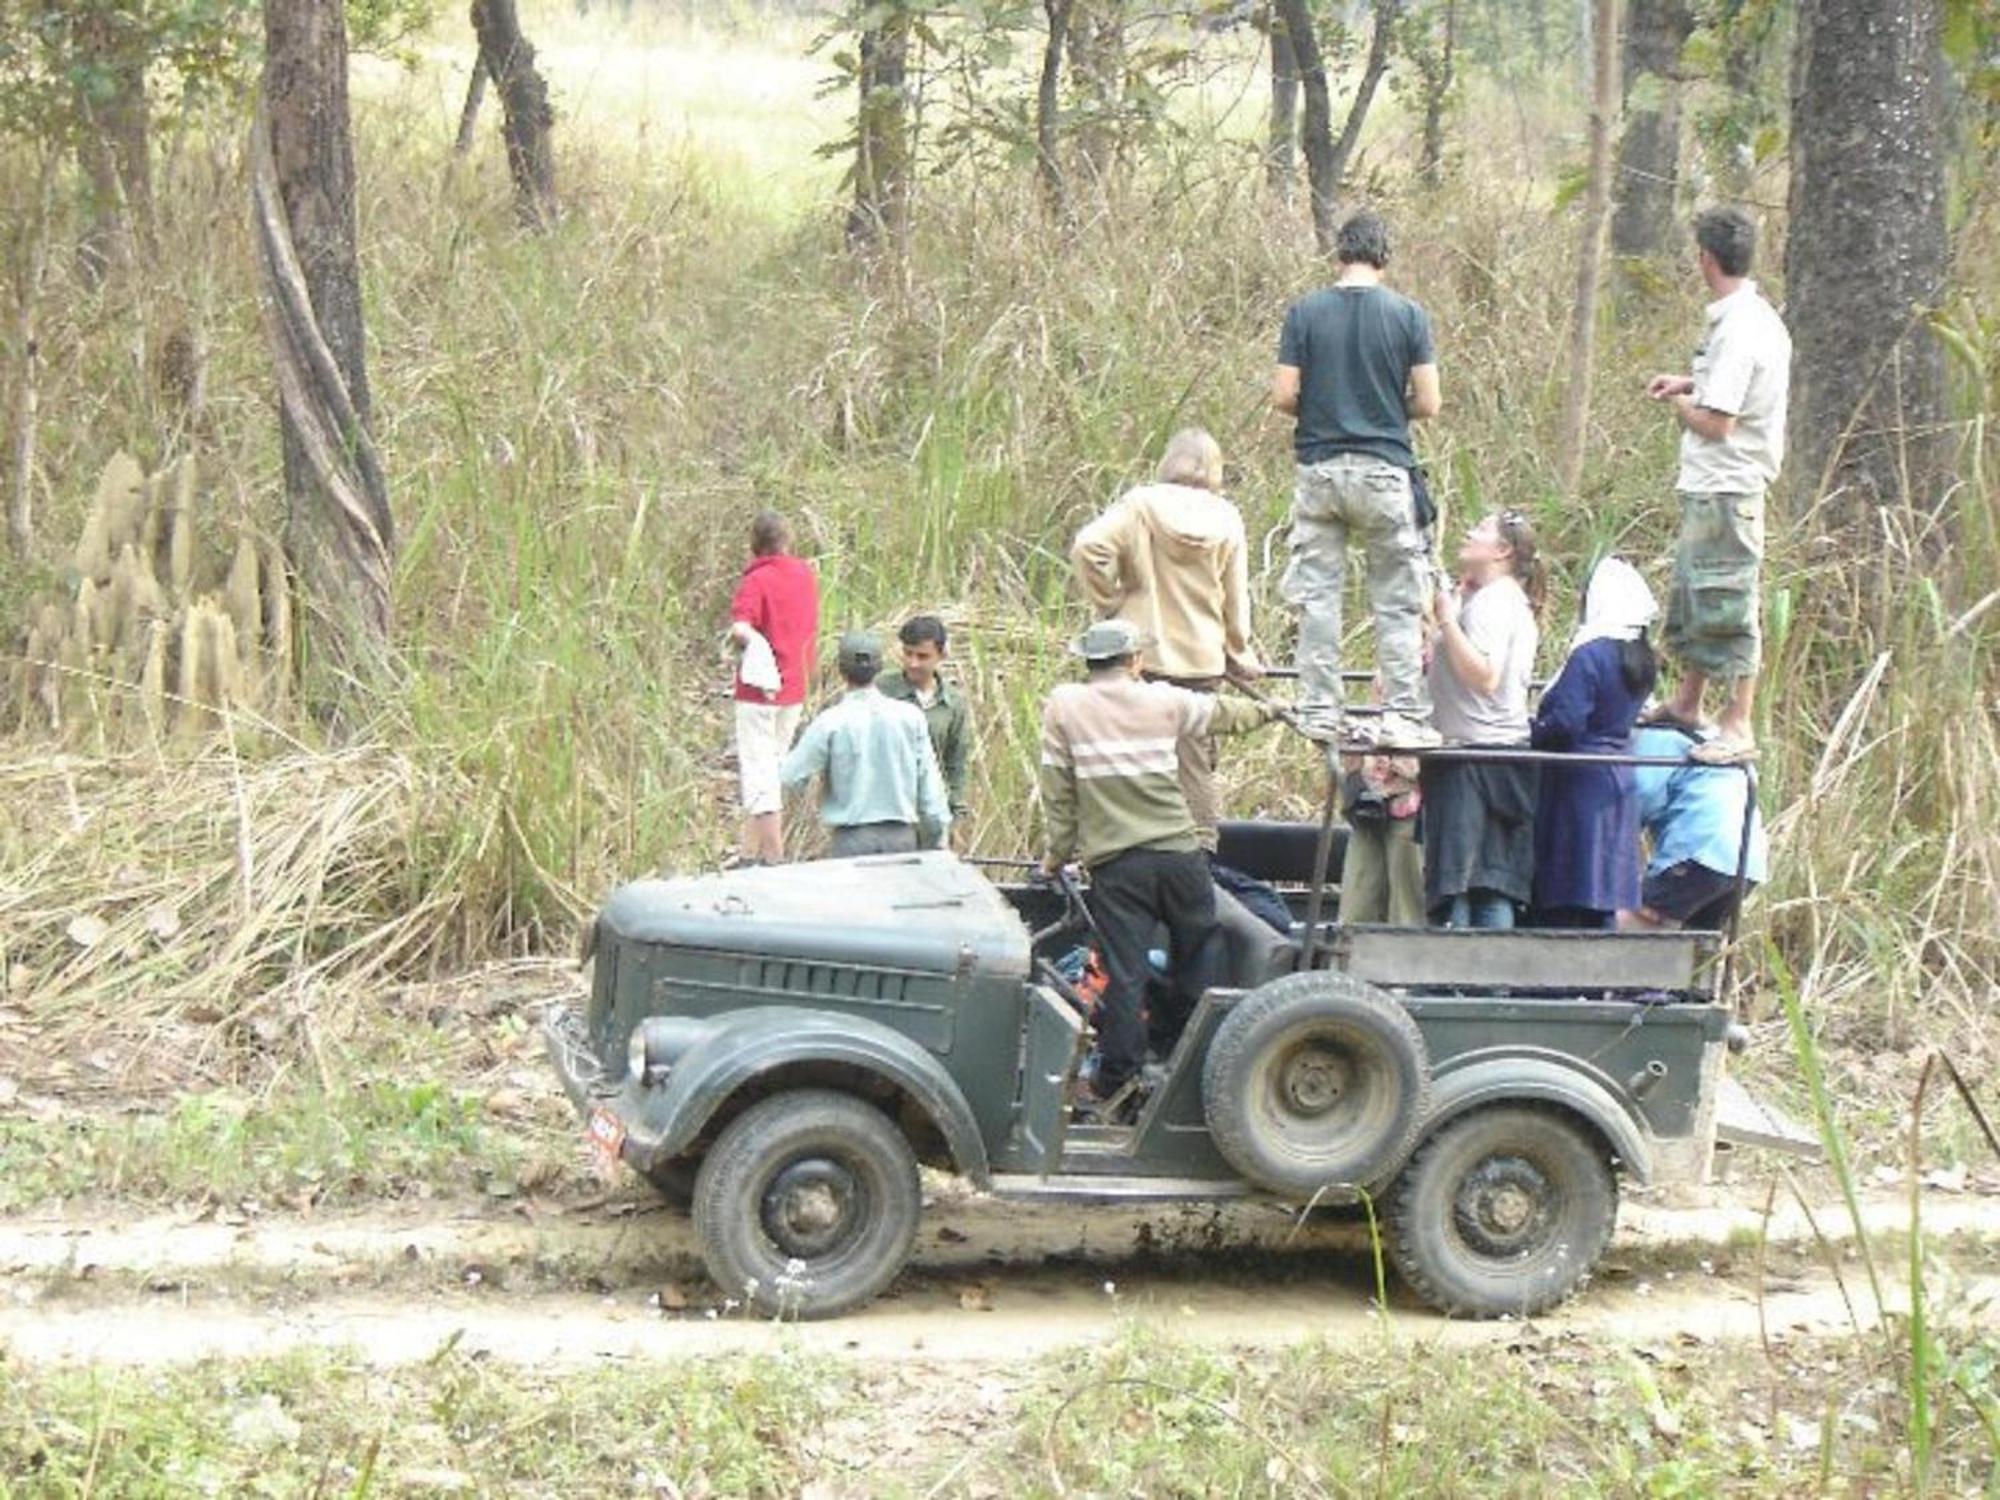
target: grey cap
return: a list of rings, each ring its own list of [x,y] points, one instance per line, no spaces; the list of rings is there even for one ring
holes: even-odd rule
[[[883,647],[880,639],[874,632],[866,630],[850,630],[841,636],[838,646],[838,665],[842,670],[861,669],[880,670],[883,660]]]
[[[1105,660],[1128,656],[1153,644],[1151,637],[1130,622],[1115,618],[1097,622],[1087,629],[1070,644],[1070,652],[1089,661]]]

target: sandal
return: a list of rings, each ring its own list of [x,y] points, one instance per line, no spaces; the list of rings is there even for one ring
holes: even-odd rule
[[[1715,726],[1711,723],[1685,717],[1674,712],[1668,707],[1662,706],[1637,721],[1641,727],[1658,727],[1675,729],[1699,739],[1713,731]]]
[[[1704,765],[1725,767],[1741,765],[1752,762],[1757,758],[1757,747],[1751,742],[1729,736],[1719,735],[1693,746],[1688,754],[1690,760]]]

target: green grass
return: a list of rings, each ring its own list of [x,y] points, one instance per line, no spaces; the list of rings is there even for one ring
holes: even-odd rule
[[[1606,1350],[1526,1332],[1517,1344],[1463,1352],[1385,1340],[1257,1354],[1202,1349],[1133,1327],[1102,1347],[999,1370],[924,1364],[879,1370],[788,1354],[701,1362],[539,1371],[469,1357],[448,1346],[420,1365],[376,1370],[337,1352],[156,1370],[0,1368],[0,1494],[7,1497],[184,1493],[370,1495],[465,1492],[537,1496],[603,1492],[885,1496],[1672,1496],[1907,1491],[1894,1428],[1879,1421],[1866,1354],[1854,1341],[1776,1339],[1767,1351],[1688,1344]],[[1934,1493],[1990,1494],[1997,1477],[1963,1402],[1942,1414],[1932,1476]],[[1995,1347],[1979,1343],[1990,1376]]]
[[[341,1357],[303,1354],[239,1365],[213,1364],[162,1373],[0,1370],[0,1497],[185,1494],[366,1496],[451,1493],[560,1496],[597,1491],[724,1494],[751,1497],[794,1495],[808,1467],[810,1436],[844,1396],[842,1380],[803,1358],[746,1359],[697,1368],[663,1367],[541,1375],[488,1366],[446,1348],[423,1367],[381,1373]]]
[[[546,1189],[575,1167],[574,1135],[541,1121],[489,1117],[482,1094],[464,1092],[456,1080],[376,1078],[325,1090],[318,1085],[280,1086],[254,1097],[225,1090],[207,1090],[158,1111],[0,1117],[0,1212],[18,1211],[66,1198],[172,1204],[256,1201],[271,1207],[372,1203],[414,1195],[511,1197],[529,1185]]]

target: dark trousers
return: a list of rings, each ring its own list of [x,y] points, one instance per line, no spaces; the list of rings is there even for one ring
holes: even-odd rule
[[[1089,905],[1099,930],[1108,982],[1095,1017],[1099,1063],[1097,1089],[1108,1094],[1136,1073],[1144,1062],[1148,1034],[1140,1014],[1151,971],[1146,954],[1161,927],[1168,936],[1168,994],[1160,997],[1173,1007],[1171,1016],[1155,1016],[1154,1038],[1170,1047],[1202,992],[1212,985],[1221,945],[1209,857],[1201,851],[1174,852],[1135,848],[1092,867]]]

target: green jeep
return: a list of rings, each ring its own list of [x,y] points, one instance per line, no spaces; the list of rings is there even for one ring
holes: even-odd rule
[[[1225,831],[1224,855],[1282,883],[1300,920],[1287,938],[1220,890],[1228,982],[1202,998],[1129,1124],[1084,1120],[1072,1108],[1089,1034],[1088,1006],[1051,962],[1087,932],[1088,913],[1070,885],[997,884],[972,863],[935,851],[629,883],[609,898],[585,942],[594,969],[586,1013],[557,1007],[545,1023],[551,1055],[595,1145],[691,1207],[709,1271],[720,1289],[774,1315],[826,1317],[863,1305],[891,1283],[910,1254],[920,1216],[919,1163],[958,1174],[981,1191],[1012,1199],[1189,1201],[1262,1194],[1303,1207],[1373,1198],[1395,1266],[1419,1298],[1448,1314],[1529,1316],[1566,1298],[1590,1273],[1612,1234],[1621,1175],[1642,1183],[1701,1181],[1730,1110],[1748,1111],[1737,1138],[1767,1144],[1810,1145],[1724,1078],[1726,1053],[1747,1038],[1718,996],[1717,935],[1340,928],[1318,921],[1336,841],[1326,825],[1254,825]]]

